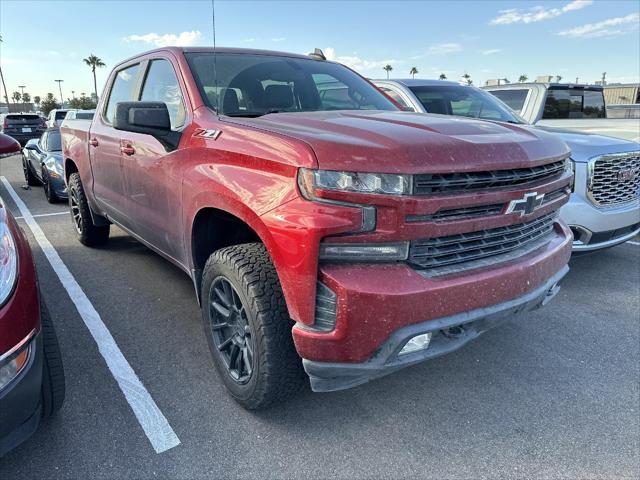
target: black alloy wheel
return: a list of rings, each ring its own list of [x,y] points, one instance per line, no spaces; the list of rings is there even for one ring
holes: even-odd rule
[[[209,313],[211,333],[214,345],[220,353],[230,377],[237,383],[242,385],[247,383],[251,378],[254,368],[254,355],[253,334],[251,326],[247,316],[247,311],[238,293],[232,284],[226,278],[219,276],[213,282],[209,291]]]

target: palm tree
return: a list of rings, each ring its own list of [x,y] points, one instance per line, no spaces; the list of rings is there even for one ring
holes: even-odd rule
[[[389,74],[393,69],[394,68],[390,65],[388,64],[383,67],[383,70],[385,70],[387,75],[387,79],[389,79]]]
[[[20,101],[22,97],[21,93],[17,91],[14,91],[12,94],[12,100],[16,103]]]
[[[92,54],[83,60],[87,66],[90,66],[93,74],[94,84],[94,91],[97,98],[97,88],[96,73],[96,68],[101,68],[107,65],[98,57]]]
[[[439,79],[442,80],[446,80],[447,78],[447,76],[443,73],[442,72],[439,76]]]
[[[525,74],[523,74],[519,76],[518,81],[519,83],[523,83],[527,81],[528,80],[528,76]]]
[[[39,105],[41,101],[41,97],[36,95],[33,99],[35,104],[38,105]]]
[[[462,76],[465,80],[468,85],[470,85],[474,82],[471,79],[471,77],[466,71]]]
[[[412,74],[412,78],[415,78],[415,74],[419,73],[418,69],[415,66],[411,68],[409,73],[410,73],[411,76]]]

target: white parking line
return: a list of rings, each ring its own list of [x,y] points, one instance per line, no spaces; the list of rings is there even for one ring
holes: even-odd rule
[[[25,204],[19,197],[6,178],[3,175],[0,179],[19,209],[22,216],[61,282],[85,324],[98,346],[100,352],[113,376],[117,382],[140,424],[156,452],[160,453],[179,445],[180,441],[164,416],[120,350],[112,336],[96,310],[39,226]]]
[[[57,212],[42,214],[32,214],[31,216],[34,218],[62,215],[69,215],[69,211],[65,211],[63,212]],[[14,218],[17,219],[24,219],[24,217],[22,216],[18,216]]]
[[[640,245],[640,242],[633,241],[630,240],[626,242],[629,243],[633,245]]]

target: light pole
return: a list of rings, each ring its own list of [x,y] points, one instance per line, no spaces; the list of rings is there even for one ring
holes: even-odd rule
[[[72,91],[72,97],[75,101],[75,91],[72,90],[71,93]]]
[[[59,91],[61,100],[61,109],[64,105],[64,101],[61,88],[61,83],[65,80],[60,79],[56,79],[55,82],[58,82],[59,87]]]
[[[26,86],[24,85],[20,85],[17,87],[21,89],[21,99],[22,111],[24,111],[25,110],[24,105],[24,88],[26,88]]]

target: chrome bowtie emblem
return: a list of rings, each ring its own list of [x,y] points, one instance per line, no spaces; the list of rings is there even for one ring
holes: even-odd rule
[[[533,213],[536,209],[542,205],[545,194],[539,194],[536,192],[531,192],[525,194],[523,199],[513,200],[510,202],[506,211],[505,214],[516,213],[520,213],[520,217],[526,215]]]

